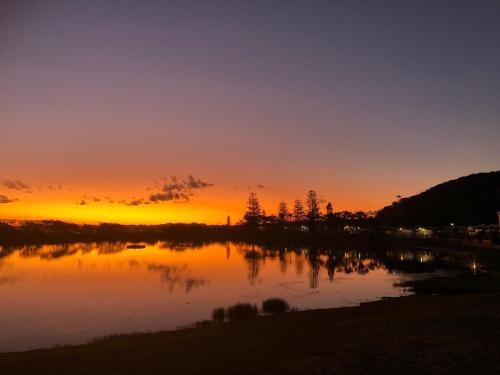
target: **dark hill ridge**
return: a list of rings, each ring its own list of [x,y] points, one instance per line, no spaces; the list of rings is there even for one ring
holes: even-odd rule
[[[462,225],[498,224],[497,213],[500,209],[500,171],[494,172],[473,174],[466,176],[437,185],[417,195],[402,199],[382,209],[377,216],[377,221],[384,224],[414,226],[443,226],[452,224]]]

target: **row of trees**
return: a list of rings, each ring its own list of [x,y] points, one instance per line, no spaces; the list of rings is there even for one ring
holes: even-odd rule
[[[289,211],[287,203],[283,201],[280,202],[278,208],[278,214],[267,216],[260,203],[255,193],[251,192],[248,199],[247,210],[244,216],[245,223],[252,225],[256,225],[265,224],[270,221],[284,223],[293,221],[296,222],[302,222],[306,221],[314,222],[319,220],[321,215],[319,205],[319,199],[316,192],[312,190],[308,192],[305,207],[302,200],[298,199],[294,202],[293,211]],[[331,203],[328,204],[331,208]]]
[[[305,203],[300,198],[294,201],[291,211],[285,201],[279,202],[277,215],[267,215],[263,209],[256,194],[252,192],[249,195],[246,212],[243,219],[245,224],[253,226],[276,224],[280,224],[284,226],[290,223],[302,225],[307,225],[309,229],[314,229],[318,223],[323,222],[330,226],[352,220],[365,221],[368,219],[368,215],[361,211],[354,213],[345,211],[334,213],[332,203],[328,202],[325,207],[325,214],[322,213],[320,207],[320,200],[318,195],[313,189],[307,193]]]

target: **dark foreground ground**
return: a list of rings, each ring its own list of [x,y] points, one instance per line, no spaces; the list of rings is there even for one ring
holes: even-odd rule
[[[420,295],[366,304],[359,307],[291,313],[281,316],[261,317],[257,319],[171,332],[113,337],[93,344],[20,353],[0,354],[0,374],[215,374],[279,374],[382,373],[500,373],[500,293],[491,287],[479,293],[436,295]],[[480,284],[492,285],[486,277]],[[447,292],[464,292],[447,288]],[[424,287],[429,291],[429,284]]]

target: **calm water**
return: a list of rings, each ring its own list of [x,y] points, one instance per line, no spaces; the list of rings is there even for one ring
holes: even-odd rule
[[[378,299],[385,296],[398,296],[408,293],[394,285],[398,282],[439,272],[449,272],[455,268],[466,266],[470,259],[456,259],[447,254],[438,254],[425,251],[402,251],[365,252],[354,250],[335,251],[327,249],[265,249],[244,244],[222,243],[199,245],[160,242],[142,249],[128,249],[126,243],[75,244],[35,246],[14,249],[0,248],[0,351],[10,351],[51,346],[56,344],[81,343],[98,336],[121,333],[169,329],[210,318],[213,308],[246,301],[259,304],[266,298],[279,296],[300,309],[308,309],[347,306]]]

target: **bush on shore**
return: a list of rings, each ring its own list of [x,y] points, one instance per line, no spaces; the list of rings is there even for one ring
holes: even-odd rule
[[[262,306],[262,310],[264,313],[271,314],[282,314],[287,312],[290,311],[290,305],[284,300],[280,298],[271,298],[263,301]]]
[[[212,321],[217,324],[223,323],[225,320],[225,309],[222,307],[221,307],[213,310],[212,315]]]
[[[226,316],[229,321],[250,319],[254,318],[258,315],[258,311],[257,306],[249,303],[239,303],[228,307],[226,311]]]

